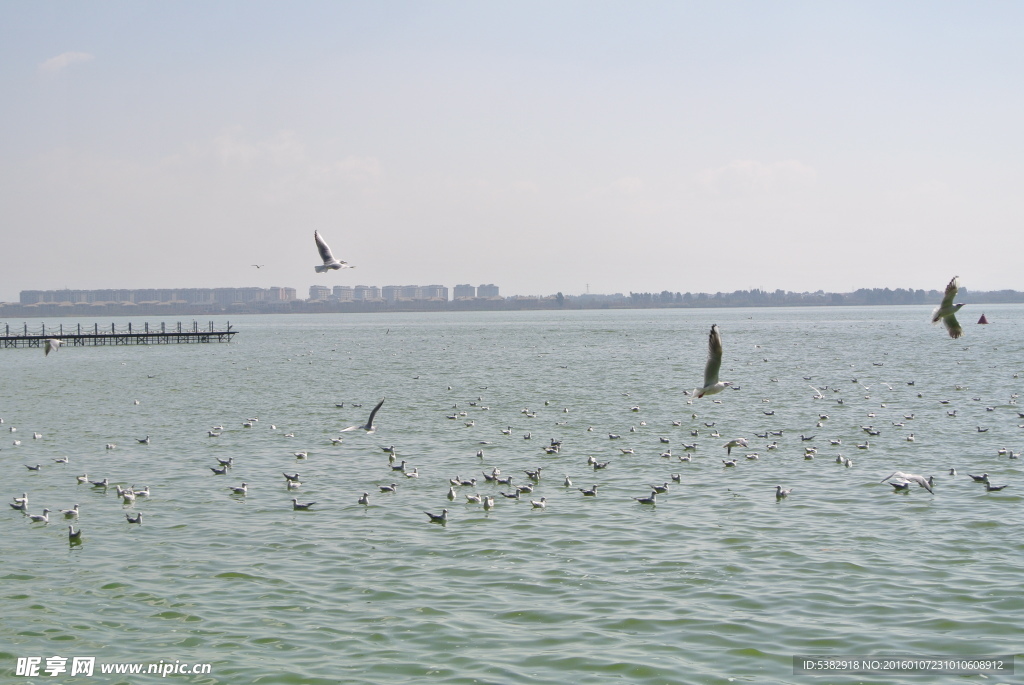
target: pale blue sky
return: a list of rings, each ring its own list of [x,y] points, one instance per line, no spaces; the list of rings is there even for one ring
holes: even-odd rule
[[[16,300],[21,289],[263,286],[351,285],[497,283],[505,294],[653,291],[729,291],[749,288],[846,291],[860,287],[941,288],[956,273],[968,289],[1023,289],[1024,221],[1024,4],[1017,2],[214,2],[1,2],[0,13],[0,224],[3,228],[0,300]],[[357,270],[315,275],[314,228]]]

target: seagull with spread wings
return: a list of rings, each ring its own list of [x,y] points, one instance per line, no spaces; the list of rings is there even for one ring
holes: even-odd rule
[[[329,270],[335,270],[355,267],[342,260],[337,260],[333,255],[330,248],[316,230],[314,236],[319,253],[323,261],[323,265],[316,265],[314,270],[318,273],[323,273]]]
[[[367,423],[362,426],[351,426],[342,430],[341,432],[345,432],[354,430],[360,428],[364,430],[368,433],[372,433],[375,432],[374,419],[377,413],[385,401],[385,398],[381,398],[383,399],[374,407],[369,416]]]
[[[933,324],[942,321],[948,332],[951,338],[956,339],[962,336],[963,332],[962,327],[954,316],[965,303],[953,303],[959,289],[959,279],[955,275],[946,287],[943,299],[939,307],[934,310],[931,320]]]
[[[707,362],[705,367],[704,384],[702,388],[694,390],[694,397],[698,398],[720,392],[733,383],[731,382],[719,382],[719,376],[723,351],[721,336],[717,324],[711,326],[708,345],[709,349]]]

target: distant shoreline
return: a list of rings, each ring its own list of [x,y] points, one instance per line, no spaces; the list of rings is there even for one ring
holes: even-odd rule
[[[627,295],[600,295],[525,297],[521,296],[491,299],[386,301],[315,301],[303,300],[222,304],[146,303],[48,303],[28,305],[17,303],[0,303],[0,319],[69,317],[90,318],[106,316],[205,316],[259,314],[503,311],[625,309],[683,309],[760,307],[937,305],[943,296],[939,290],[862,289],[851,293],[797,293],[778,291],[738,291],[731,293],[631,293]],[[957,300],[971,305],[1024,303],[1024,292],[1012,290],[994,291],[962,291]]]

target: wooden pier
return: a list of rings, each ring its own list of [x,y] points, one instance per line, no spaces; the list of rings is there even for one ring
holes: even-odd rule
[[[129,323],[120,329],[113,323],[108,327],[102,327],[97,323],[91,327],[78,324],[74,327],[61,325],[49,328],[44,324],[39,328],[30,329],[26,323],[20,332],[16,327],[13,332],[9,324],[5,325],[0,341],[1,347],[43,347],[47,339],[57,338],[66,346],[137,345],[177,344],[194,343],[229,342],[235,333],[229,321],[224,329],[217,329],[212,321],[201,329],[197,321],[193,321],[191,326],[185,326],[180,322],[168,327],[163,321],[158,327],[151,327],[147,321],[140,330]]]

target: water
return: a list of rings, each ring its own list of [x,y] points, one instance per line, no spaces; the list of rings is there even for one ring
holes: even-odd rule
[[[62,349],[46,358],[37,349],[0,352],[3,426],[0,467],[8,497],[28,492],[32,513],[80,504],[84,544],[69,546],[63,517],[35,525],[13,509],[0,514],[4,621],[0,629],[0,682],[156,682],[158,676],[15,677],[17,657],[94,656],[99,663],[210,663],[209,675],[168,675],[172,681],[216,683],[577,683],[878,682],[893,675],[793,675],[793,655],[1018,656],[1024,624],[1021,461],[998,455],[1000,447],[1021,452],[1024,433],[1012,396],[1024,387],[1024,306],[988,306],[989,326],[968,325],[959,342],[927,323],[928,307],[721,310],[679,310],[237,317],[234,344]],[[721,326],[726,350],[721,376],[740,387],[690,404],[683,394],[701,381],[710,323]],[[494,466],[525,484],[523,470],[544,467],[536,492],[512,502],[482,479]],[[75,484],[84,471],[93,479],[152,487],[152,496],[126,507],[109,491]],[[935,496],[918,487],[903,495],[878,481],[897,469],[936,476]],[[724,468],[724,442],[740,435],[751,441],[737,468]],[[391,470],[382,448],[392,444],[421,478],[407,479]],[[370,408],[386,395],[375,435],[340,429],[364,423]],[[699,445],[691,464],[658,455],[694,439]],[[671,489],[654,507],[633,501],[667,480]],[[992,494],[966,476],[970,471],[1011,487]],[[959,682],[963,676],[901,675],[900,682]],[[473,492],[496,495],[493,512],[464,501]],[[480,479],[447,501],[449,477]],[[431,524],[423,511],[451,510],[447,526]],[[303,488],[286,491],[283,471],[301,473]],[[211,473],[217,457],[236,461],[226,477]],[[292,511],[291,497],[318,502],[310,512]],[[564,441],[557,456],[541,451],[552,437]],[[143,525],[128,525],[124,512],[143,512]],[[775,501],[776,484],[795,490],[787,500]],[[612,466],[596,472],[586,464],[590,455]],[[600,495],[584,498],[577,488],[596,484]],[[397,481],[397,494],[380,494],[377,486]],[[854,460],[850,469],[834,463],[837,452]],[[528,501],[544,496],[548,508],[535,511]],[[806,444],[820,450],[813,461],[802,458]],[[785,431],[782,437],[754,438],[768,429]],[[248,497],[229,494],[245,480]],[[213,425],[225,426],[220,438],[207,437]]]

